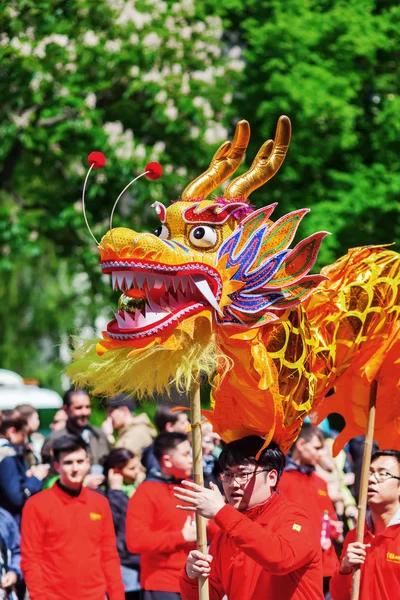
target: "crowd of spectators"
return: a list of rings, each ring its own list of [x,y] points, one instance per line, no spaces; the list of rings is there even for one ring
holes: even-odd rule
[[[30,405],[21,405],[0,415],[0,598],[36,600],[79,597],[83,600],[99,600],[107,595],[110,600],[176,600],[180,598],[179,577],[196,539],[195,513],[179,511],[173,489],[192,474],[190,427],[186,410],[172,411],[168,405],[158,405],[153,424],[145,413],[136,415],[133,401],[124,395],[114,398],[108,403],[107,416],[100,429],[91,424],[91,401],[85,389],[71,389],[65,394],[63,408],[55,413],[47,439],[38,432],[40,425],[38,412]],[[338,558],[346,533],[354,527],[357,518],[358,464],[349,447],[333,459],[332,446],[335,433],[305,424],[292,449],[277,485],[282,495],[304,506],[321,541],[325,599],[329,597],[329,581],[338,569]],[[206,487],[223,489],[219,456],[222,450],[221,441],[208,422],[202,424],[203,446],[203,464]],[[218,528],[211,518],[207,527],[208,543],[212,540]]]

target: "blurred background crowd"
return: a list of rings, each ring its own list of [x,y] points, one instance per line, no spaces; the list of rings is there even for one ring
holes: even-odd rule
[[[160,434],[178,434],[177,443],[183,442],[186,433],[190,442],[190,425],[186,410],[165,404],[158,405],[152,422],[147,414],[137,409],[131,398],[121,395],[110,400],[104,420],[99,428],[93,425],[91,419],[91,399],[84,389],[70,389],[64,395],[62,408],[53,412],[50,430],[42,431],[38,410],[28,404],[21,404],[12,409],[0,411],[0,516],[13,520],[15,533],[12,541],[8,542],[0,524],[0,535],[7,550],[3,558],[3,584],[9,582],[10,573],[15,574],[12,578],[12,587],[19,598],[27,597],[20,565],[20,549],[19,532],[22,511],[27,500],[33,495],[56,484],[60,477],[53,467],[53,446],[56,441],[72,436],[84,441],[90,461],[90,470],[83,481],[86,487],[107,496],[111,507],[117,539],[117,546],[123,572],[127,599],[139,598],[140,556],[131,553],[127,550],[125,524],[128,501],[143,481],[160,477],[164,472],[158,455],[154,453],[154,444]],[[333,555],[341,549],[344,534],[356,524],[360,466],[363,452],[363,439],[356,438],[336,457],[332,458],[332,445],[336,432],[326,419],[318,429],[306,423],[290,454],[280,486],[286,494],[295,496],[321,529],[321,544],[328,544]],[[203,440],[203,464],[206,487],[212,482],[222,490],[218,457],[222,449],[222,442],[209,423],[205,421],[202,426]],[[327,483],[318,492],[330,498],[330,502],[322,496],[321,504],[313,505],[310,480],[304,489],[306,497],[301,497],[301,486],[289,476],[295,472],[304,475],[316,474]],[[189,455],[183,468],[187,476],[191,475],[192,459]],[[326,516],[329,512],[328,533],[326,540]],[[193,529],[191,542],[195,540],[195,529]]]

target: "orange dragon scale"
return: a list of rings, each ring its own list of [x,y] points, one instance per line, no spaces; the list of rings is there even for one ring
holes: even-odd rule
[[[117,309],[101,340],[78,345],[70,372],[76,384],[90,386],[95,394],[109,396],[123,391],[141,396],[162,391],[173,385],[188,390],[200,371],[207,374],[212,384],[212,409],[205,414],[226,443],[247,435],[261,435],[267,444],[272,439],[286,452],[294,442],[307,413],[315,423],[333,412],[342,414],[347,424],[336,443],[338,450],[350,437],[365,432],[369,387],[374,378],[378,380],[376,438],[382,447],[400,447],[400,256],[386,247],[358,247],[319,274],[310,274],[327,231],[315,233],[292,247],[293,239],[309,209],[299,209],[273,221],[274,204],[254,211],[248,200],[250,193],[268,181],[281,167],[290,142],[291,128],[288,116],[279,118],[275,138],[263,144],[248,172],[230,181],[223,195],[208,197],[239,168],[249,142],[250,128],[246,120],[238,123],[233,141],[224,143],[215,154],[207,171],[186,187],[181,198],[167,207],[159,201],[153,205],[161,223],[156,233],[140,233],[128,228],[111,228],[99,243],[102,273],[110,275],[113,288],[120,293]]]

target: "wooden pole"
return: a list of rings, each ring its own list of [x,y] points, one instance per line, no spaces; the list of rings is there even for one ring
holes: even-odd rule
[[[360,488],[358,510],[358,516],[356,532],[356,541],[363,544],[367,503],[369,473],[371,460],[375,420],[377,391],[378,383],[376,379],[371,382],[366,436],[364,444],[364,450],[362,466]],[[361,571],[359,567],[355,567],[352,580],[352,591],[351,600],[359,600],[360,585],[361,577]]]
[[[193,387],[190,401],[191,417],[192,439],[193,462],[194,480],[197,485],[204,486],[202,454],[201,410],[200,393],[200,377],[198,377]],[[207,554],[206,522],[204,518],[196,514],[197,545],[197,549],[204,554]],[[198,579],[199,585],[199,600],[209,600],[209,589],[208,578],[201,577]]]

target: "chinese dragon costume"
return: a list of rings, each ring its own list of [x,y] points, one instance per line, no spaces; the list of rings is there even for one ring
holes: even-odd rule
[[[120,291],[118,309],[99,342],[84,342],[75,350],[75,361],[69,370],[76,384],[90,386],[95,394],[109,396],[123,391],[141,396],[163,390],[174,384],[187,390],[200,372],[207,374],[212,384],[211,410],[203,412],[226,443],[248,435],[261,435],[267,444],[273,439],[286,452],[294,441],[307,413],[316,423],[332,412],[343,414],[347,425],[335,443],[337,451],[351,436],[365,433],[369,388],[373,378],[378,380],[376,439],[393,448],[400,445],[400,256],[386,247],[371,246],[352,249],[349,253],[317,274],[310,274],[326,231],[316,233],[289,248],[307,209],[295,210],[273,222],[274,204],[255,210],[249,203],[250,194],[269,180],[281,168],[290,142],[291,128],[289,117],[281,116],[278,122],[275,138],[264,143],[248,171],[232,180],[221,195],[209,196],[236,171],[244,157],[250,136],[248,121],[239,121],[233,141],[224,143],[215,154],[208,169],[186,187],[181,198],[167,207],[158,202],[153,205],[161,223],[156,233],[140,233],[125,227],[110,228],[99,244],[101,270],[111,276],[113,289]]]

